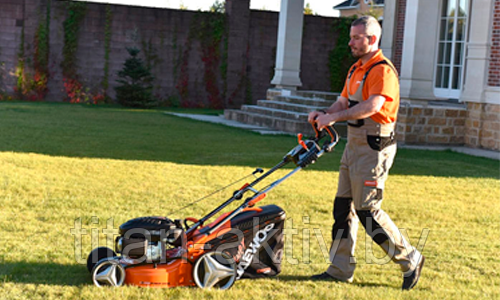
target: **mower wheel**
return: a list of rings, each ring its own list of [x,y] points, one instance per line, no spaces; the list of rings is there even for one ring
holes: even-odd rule
[[[109,258],[117,256],[117,254],[111,249],[107,247],[98,247],[91,251],[87,259],[87,268],[90,273],[93,269],[96,264],[101,260],[105,258]]]
[[[202,255],[196,262],[193,269],[193,278],[197,286],[204,289],[209,288],[217,288],[222,290],[229,289],[234,284],[237,275],[236,270],[236,264],[231,256],[226,253],[214,251]]]
[[[123,285],[125,281],[126,274],[125,269],[116,259],[112,258],[104,258],[97,263],[92,271],[92,281],[97,287],[108,286],[118,287]]]

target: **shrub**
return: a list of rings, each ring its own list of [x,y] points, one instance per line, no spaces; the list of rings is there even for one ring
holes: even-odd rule
[[[139,57],[137,57],[140,51],[136,48],[127,48],[127,52],[132,56],[125,61],[123,69],[118,72],[119,79],[116,81],[121,84],[115,88],[117,101],[124,106],[142,108],[150,108],[157,105],[156,101],[152,93],[153,87],[152,83],[154,79],[151,73],[151,71]]]

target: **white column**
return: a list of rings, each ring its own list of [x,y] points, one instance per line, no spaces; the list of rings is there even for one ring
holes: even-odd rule
[[[404,40],[403,45],[400,83],[401,91],[401,97],[414,100],[435,100],[433,88],[433,78],[438,40],[439,14],[438,14],[441,1],[429,0],[413,0],[407,2],[405,18]]]
[[[500,104],[498,97],[498,91],[496,91],[497,97],[491,97],[491,94],[495,94],[495,89],[487,89],[489,61],[490,61],[491,37],[492,17],[494,9],[494,1],[490,0],[476,0],[471,1],[472,5],[469,27],[469,36],[467,46],[466,68],[464,89],[460,99],[461,101],[472,102],[481,102],[486,101],[491,103]],[[487,92],[487,95],[484,94],[486,88]]]
[[[270,83],[279,88],[294,90],[298,87],[302,85],[299,74],[300,74],[301,49],[302,43],[303,16],[304,0],[282,0],[280,9],[276,61],[274,77]]]
[[[412,1],[407,1],[406,7],[405,20],[404,34],[403,43],[401,68],[400,81],[400,90],[401,97],[406,98],[410,98],[412,80],[411,82],[413,71],[413,67],[415,51],[416,35],[417,27],[418,5],[418,0]]]
[[[393,51],[395,35],[395,31],[397,23],[397,19],[396,0],[386,0],[384,6],[384,16],[382,30],[381,43],[380,47],[384,55],[391,60],[393,60]]]

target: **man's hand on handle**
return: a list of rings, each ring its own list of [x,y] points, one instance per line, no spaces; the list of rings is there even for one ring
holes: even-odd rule
[[[321,115],[324,115],[325,113],[326,112],[316,111],[312,111],[311,113],[310,111],[308,118],[308,122],[312,124],[313,126],[316,122],[316,118]]]
[[[324,112],[318,111],[312,111],[314,112],[310,112],[308,118],[308,122],[317,127],[318,130],[321,130],[328,126],[332,125],[336,122],[333,119],[331,114],[325,114]]]

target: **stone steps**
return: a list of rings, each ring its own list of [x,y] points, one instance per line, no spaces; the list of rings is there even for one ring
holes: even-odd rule
[[[320,109],[325,109],[331,106],[337,98],[339,94],[316,91],[299,91],[292,95],[283,95],[275,90],[270,90],[268,93],[268,100],[259,100],[256,105],[243,105],[240,110],[228,109],[224,110],[224,118],[246,124],[267,127],[272,129],[289,133],[302,133],[308,135],[314,134],[312,127],[307,121],[309,112]],[[344,124],[337,124],[336,127],[341,135],[345,135],[346,129]]]
[[[257,106],[265,107],[267,108],[284,110],[292,112],[303,113],[307,113],[307,114],[312,111],[319,109],[325,109],[329,107],[330,106],[314,106],[302,104],[297,104],[279,101],[271,100],[260,100],[257,102]]]
[[[318,98],[326,100],[336,101],[337,97],[340,96],[340,93],[335,93],[320,91],[298,91],[295,93],[299,96],[311,98]]]
[[[280,109],[271,108],[257,105],[244,105],[241,107],[241,111],[244,111],[273,117],[278,118],[289,119],[295,121],[307,122],[308,113],[303,113],[291,111]]]
[[[233,120],[238,122],[271,128],[285,132],[290,133],[302,133],[307,135],[311,135],[314,133],[312,128],[310,124],[306,121],[302,121],[278,117],[270,115],[244,110],[226,109],[224,112],[224,118],[229,120]]]
[[[317,107],[328,107],[336,101],[334,100],[327,100],[319,98],[311,98],[299,96],[277,96],[272,99],[272,100],[282,102],[294,104],[298,104]]]

